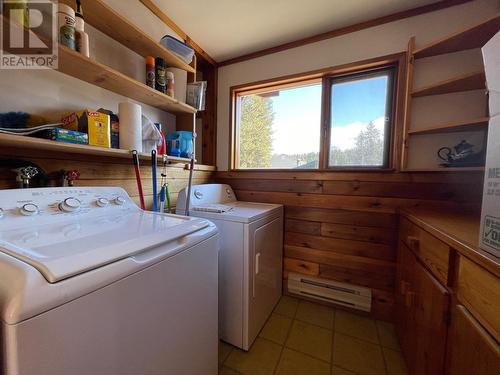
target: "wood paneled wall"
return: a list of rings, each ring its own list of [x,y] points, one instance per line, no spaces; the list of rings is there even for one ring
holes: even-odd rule
[[[239,200],[285,204],[284,278],[290,271],[369,287],[373,294],[372,317],[389,321],[393,319],[394,301],[397,231],[397,208],[431,204],[446,205],[464,204],[478,206],[481,200],[483,173],[392,173],[304,172],[257,172],[244,171],[240,172],[216,172],[216,182],[231,184]]]
[[[130,196],[138,203],[139,201],[132,159],[96,157],[72,154],[50,153],[32,150],[10,149],[2,148],[0,152],[0,162],[10,159],[30,161],[43,169],[45,173],[56,176],[61,169],[67,170],[76,169],[81,173],[80,179],[76,181],[75,186],[119,186],[125,189]],[[189,173],[184,164],[169,164],[167,175],[170,191],[174,205],[179,191],[187,185]],[[141,173],[146,205],[149,209],[152,204],[151,160],[141,160]],[[193,185],[212,181],[213,169],[202,166],[197,166],[193,174]],[[9,188],[15,188],[15,173],[7,168],[0,168],[0,189]],[[158,186],[160,181],[161,166],[157,166]],[[60,180],[51,180],[53,186],[59,186]]]

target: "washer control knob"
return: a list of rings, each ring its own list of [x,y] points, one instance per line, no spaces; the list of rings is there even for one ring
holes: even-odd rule
[[[59,205],[60,210],[64,212],[75,212],[79,210],[81,206],[81,201],[76,198],[72,197],[68,197],[70,198],[67,198],[62,202]]]
[[[124,205],[126,202],[125,198],[122,196],[118,196],[114,199],[114,203],[118,205]]]
[[[2,219],[4,215],[4,212],[2,208],[0,208],[0,219]]]
[[[96,200],[96,204],[100,207],[105,207],[109,204],[109,200],[107,198],[101,197]]]
[[[25,216],[31,216],[36,215],[39,213],[39,209],[38,206],[32,203],[26,203],[28,204],[24,204],[20,209],[20,213]]]

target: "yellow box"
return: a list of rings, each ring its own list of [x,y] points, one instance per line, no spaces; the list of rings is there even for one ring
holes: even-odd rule
[[[91,145],[111,148],[111,132],[110,119],[109,115],[99,112],[86,109],[81,111],[70,113],[62,117],[63,128],[76,131],[83,132],[88,134],[88,144]]]

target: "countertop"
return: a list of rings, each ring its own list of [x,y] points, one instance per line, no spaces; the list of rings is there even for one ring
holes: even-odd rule
[[[496,275],[500,277],[500,258],[497,257],[479,248],[480,213],[463,209],[453,209],[442,207],[418,207],[414,208],[406,208],[401,210],[401,214],[417,225],[424,229],[450,246],[464,256],[479,264]]]

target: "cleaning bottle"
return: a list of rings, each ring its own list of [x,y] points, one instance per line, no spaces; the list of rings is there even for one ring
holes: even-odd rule
[[[77,0],[77,9],[75,15],[75,38],[76,50],[85,56],[89,58],[89,36],[84,30],[85,21],[84,20],[83,13],[80,0]]]
[[[166,153],[166,144],[165,135],[163,131],[162,132],[162,127],[160,123],[155,123],[155,125],[160,133],[162,138],[161,142],[157,145],[157,153],[161,155],[165,155]]]
[[[157,57],[155,60],[155,89],[161,92],[164,93],[166,92],[166,68],[165,61],[163,58]]]
[[[8,17],[12,22],[12,20],[25,27],[25,28],[29,28],[29,19],[28,0],[12,0],[14,1],[5,2],[3,5],[3,14],[5,15],[9,13]],[[8,12],[12,11],[12,13]]]
[[[155,58],[152,56],[148,56],[145,58],[146,68],[146,85],[150,87],[155,88]]]

